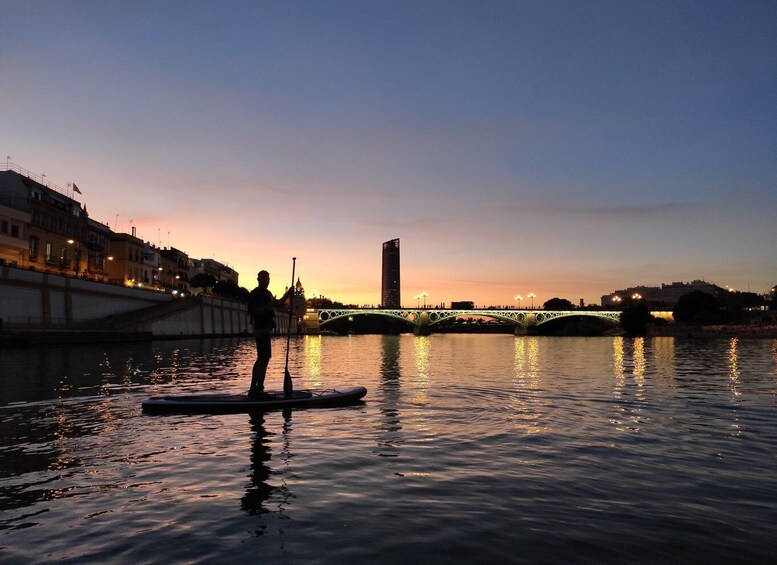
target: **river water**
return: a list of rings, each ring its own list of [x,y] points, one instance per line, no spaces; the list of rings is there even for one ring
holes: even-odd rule
[[[453,563],[648,563],[773,562],[777,553],[777,340],[715,340],[519,337],[504,335],[309,336],[291,339],[290,367],[297,388],[329,388],[362,383],[369,391],[362,406],[265,414],[148,416],[141,413],[141,401],[151,395],[246,390],[254,355],[252,340],[229,339],[14,349],[0,349],[0,560],[4,563],[82,562]],[[286,342],[278,339],[267,384],[280,386]]]

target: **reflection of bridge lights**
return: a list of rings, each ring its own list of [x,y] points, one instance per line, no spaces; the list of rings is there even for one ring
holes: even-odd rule
[[[316,387],[321,386],[322,362],[322,341],[320,335],[305,335],[304,340],[305,358],[308,374]]]
[[[513,390],[508,398],[509,412],[509,421],[515,429],[527,434],[534,434],[543,430],[538,421],[541,410],[539,395],[540,385],[539,378],[540,374],[538,361],[539,345],[537,338],[527,337],[525,338],[515,339]]]
[[[431,342],[429,338],[425,336],[419,336],[413,340],[416,366],[420,380],[425,382],[428,378],[429,362]]]
[[[641,388],[644,383],[644,376],[646,367],[646,363],[644,347],[645,340],[642,337],[634,338],[634,365],[633,372],[637,385]]]

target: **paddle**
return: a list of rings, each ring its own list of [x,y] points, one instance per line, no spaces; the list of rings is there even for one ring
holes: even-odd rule
[[[296,257],[293,257],[292,278],[291,280],[289,300],[289,311],[287,335],[286,352],[285,366],[283,390],[286,398],[290,398],[293,393],[293,389],[292,378],[290,374],[288,366],[289,358],[289,351],[292,321],[294,290],[294,282],[296,261]]]

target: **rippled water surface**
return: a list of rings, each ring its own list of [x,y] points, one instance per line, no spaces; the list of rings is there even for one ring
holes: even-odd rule
[[[323,563],[523,562],[764,562],[777,556],[777,342],[773,340],[711,340],[515,337],[503,335],[305,337],[292,339],[290,368],[297,388],[328,388],[361,383],[369,389],[362,406],[250,415],[147,416],[141,413],[141,401],[150,395],[247,390],[254,353],[251,340],[176,341],[126,345],[0,349],[0,561],[5,563],[64,562],[214,562]],[[280,387],[285,342],[279,339],[267,383]]]

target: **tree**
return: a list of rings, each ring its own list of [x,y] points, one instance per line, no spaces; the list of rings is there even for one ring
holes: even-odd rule
[[[758,307],[765,305],[765,298],[753,292],[746,292],[732,291],[726,293],[720,297],[720,306],[732,310],[737,310]]]
[[[215,295],[227,298],[234,298],[242,300],[247,300],[249,295],[249,291],[243,287],[240,287],[233,282],[229,281],[219,281],[213,285],[213,292]]]
[[[655,320],[654,319],[647,304],[640,301],[636,301],[623,308],[620,319],[620,327],[628,334],[634,336],[644,336],[646,333],[647,325]]]
[[[189,283],[189,287],[202,288],[210,288],[214,286],[217,282],[214,276],[210,274],[204,273],[198,273],[192,277]]]
[[[673,312],[673,316],[676,323],[694,323],[705,322],[709,323],[719,318],[718,312],[719,308],[718,300],[713,296],[707,293],[700,291],[694,291],[680,297],[674,307]]]
[[[572,302],[568,300],[554,297],[544,303],[543,307],[545,310],[558,311],[567,311],[575,309]]]

